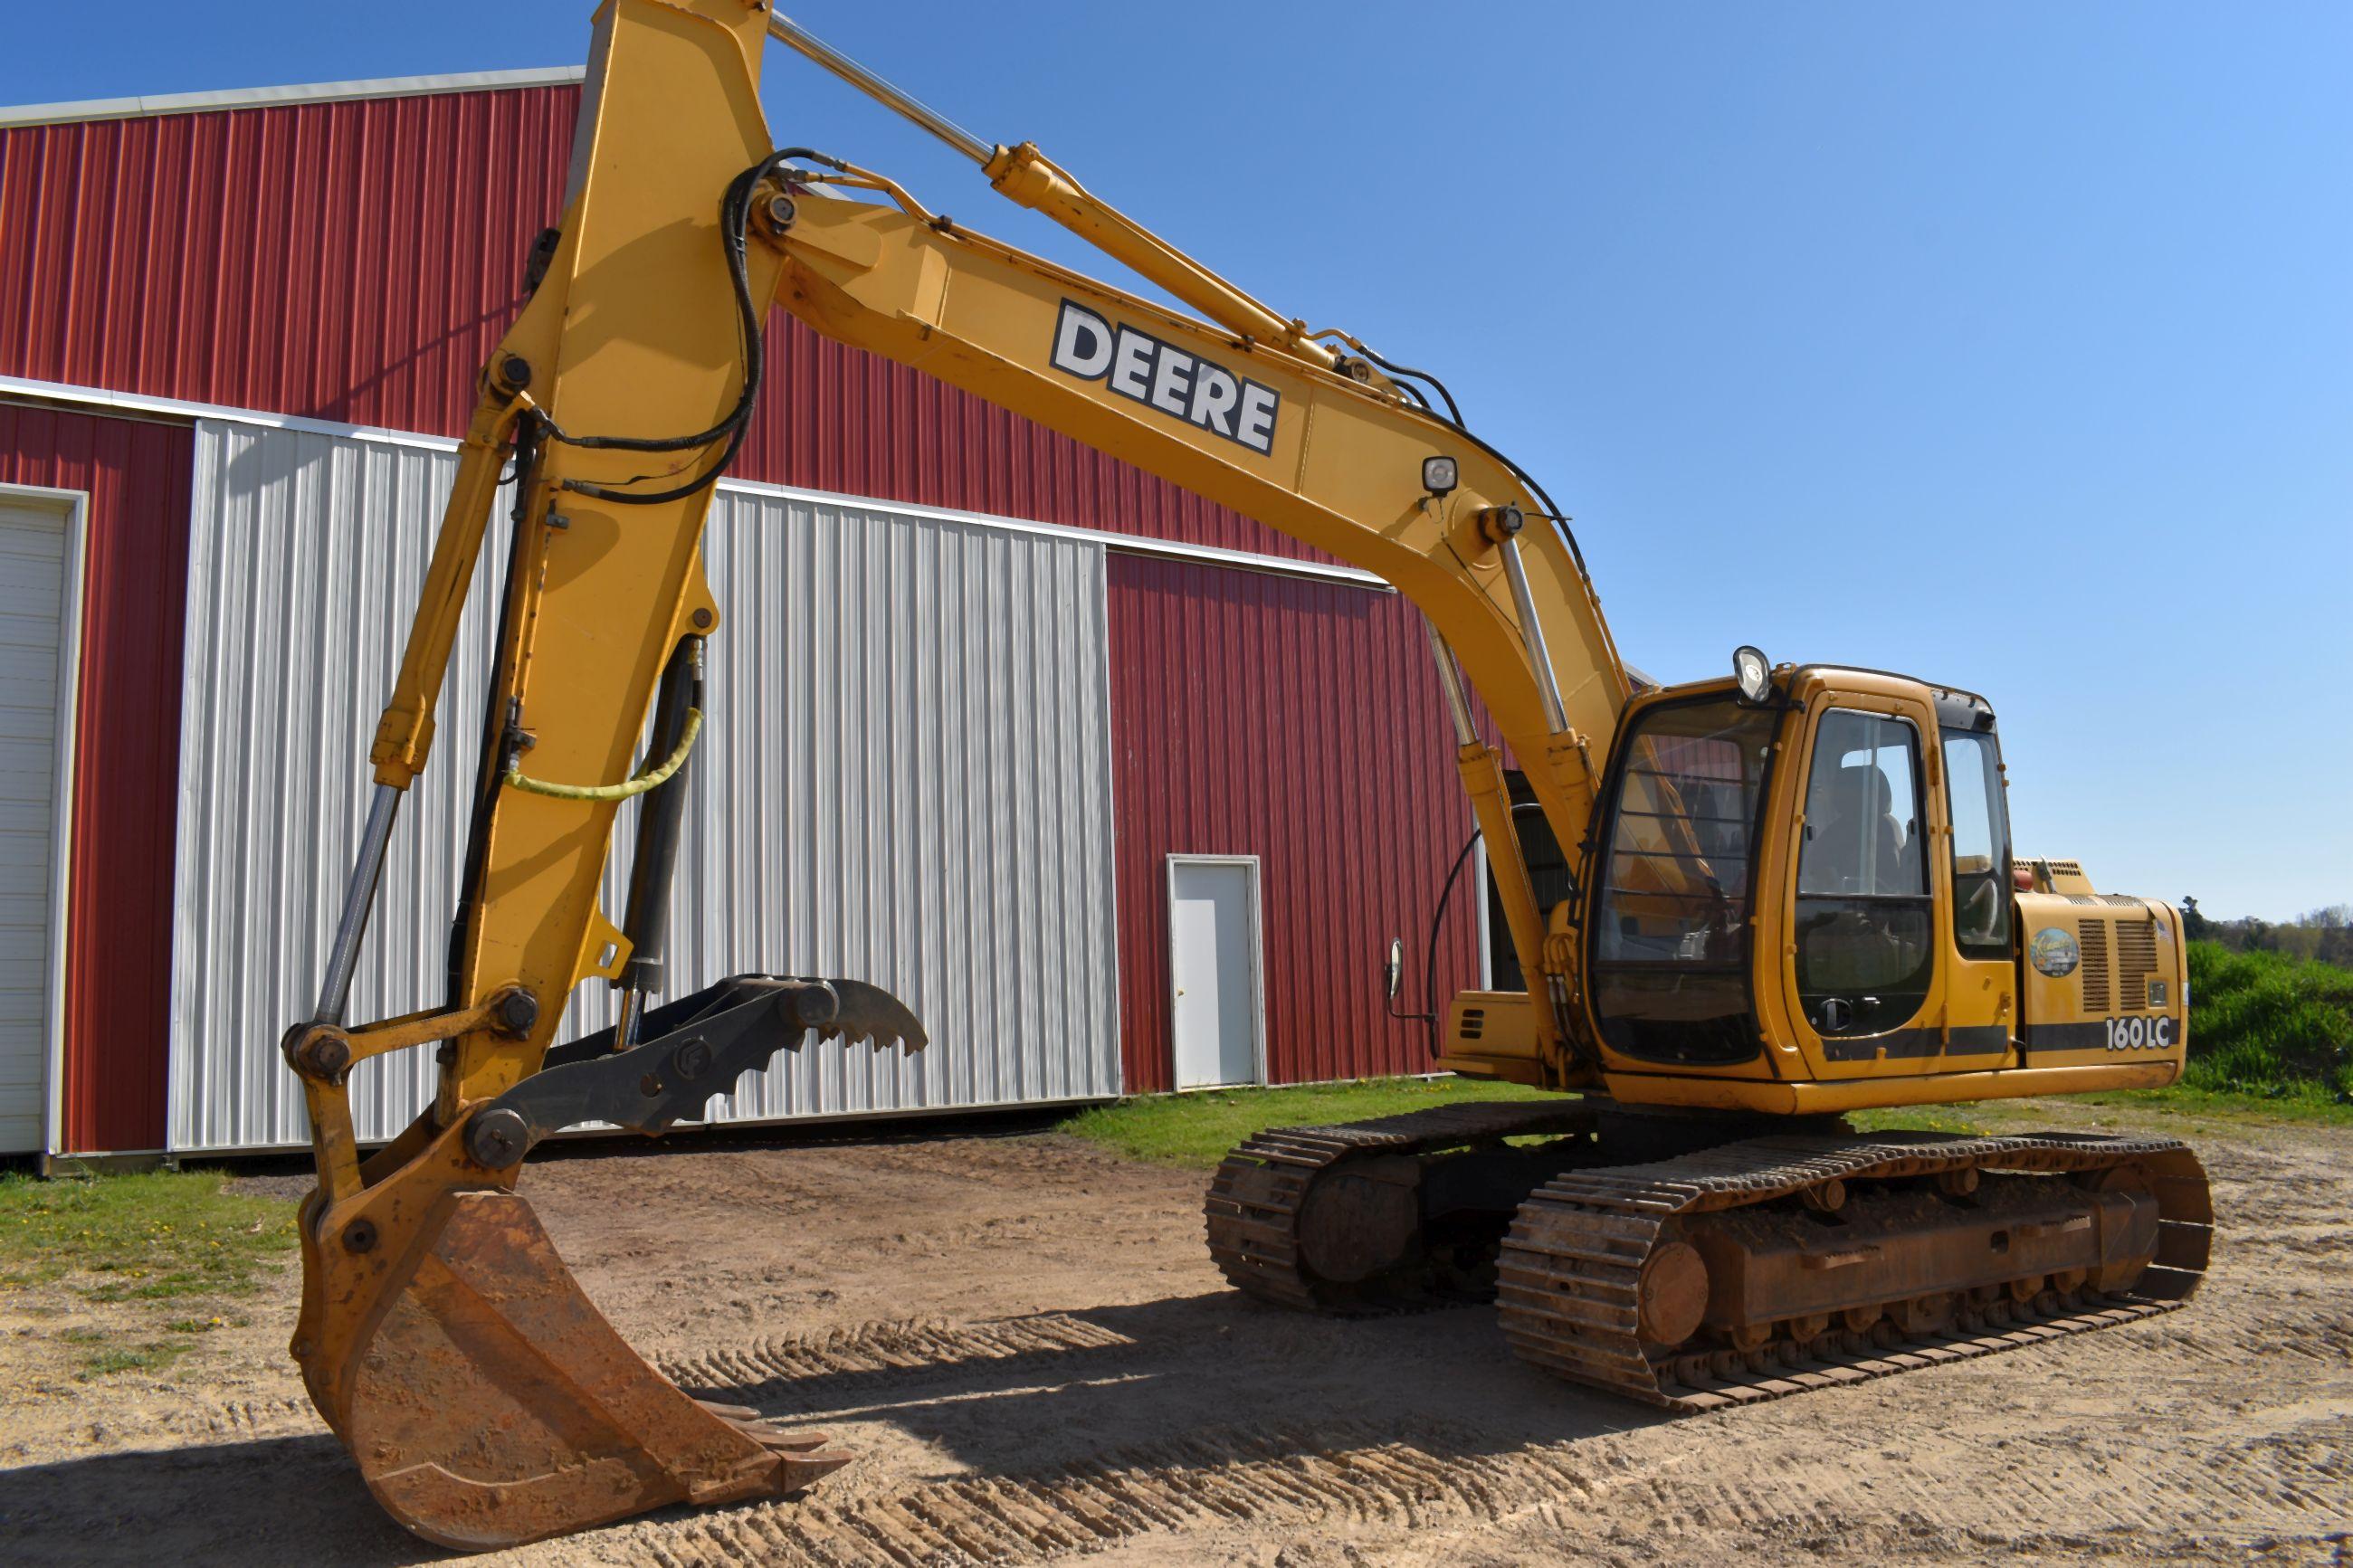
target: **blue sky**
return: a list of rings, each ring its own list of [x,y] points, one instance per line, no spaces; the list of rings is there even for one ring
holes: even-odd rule
[[[2021,848],[2082,858],[2103,889],[2199,898],[2211,913],[2284,917],[2353,893],[2353,8],[2338,4],[1802,5],[881,5],[807,0],[794,16],[991,140],[1035,139],[1092,185],[1290,313],[1336,325],[1448,379],[1475,428],[1530,467],[1570,511],[1628,657],[1668,680],[1716,674],[1744,640],[1782,659],[1883,666],[1985,692],[2000,715]],[[16,102],[577,62],[590,7],[540,0],[348,7],[187,0],[170,5],[35,8],[11,19],[0,100]],[[766,90],[775,133],[895,172],[936,207],[1078,266],[1094,265],[1074,240],[987,194],[967,164],[774,47]]]

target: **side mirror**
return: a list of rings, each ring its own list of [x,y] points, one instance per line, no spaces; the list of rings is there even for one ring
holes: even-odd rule
[[[1733,664],[1740,698],[1752,706],[1764,706],[1772,692],[1770,663],[1762,651],[1751,645],[1744,645],[1734,651]]]
[[[1384,978],[1387,996],[1393,1003],[1400,991],[1403,971],[1403,951],[1401,939],[1392,938],[1384,969]]]

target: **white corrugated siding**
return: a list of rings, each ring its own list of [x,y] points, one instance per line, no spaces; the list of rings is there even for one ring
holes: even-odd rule
[[[713,503],[705,561],[725,619],[711,645],[707,701],[672,915],[672,994],[744,970],[865,977],[900,993],[926,1022],[933,1045],[917,1058],[816,1043],[742,1080],[713,1120],[765,1120],[1107,1097],[1119,1091],[1103,552],[1100,544],[876,507],[823,504],[730,486]],[[457,459],[423,447],[205,421],[198,427],[187,630],[171,1028],[170,1146],[179,1151],[285,1146],[308,1141],[301,1099],[275,1046],[281,1028],[310,1008],[366,798],[365,753],[396,663]],[[435,762],[404,804],[351,1003],[357,1022],[438,1004],[493,620],[487,602],[503,567],[503,500],[443,691]],[[430,1098],[430,1049],[367,1062],[354,1074],[353,1106],[364,1139],[390,1137]],[[593,981],[575,993],[565,1036],[610,1023],[610,991]],[[625,807],[607,881],[607,912],[622,914],[633,815]]]

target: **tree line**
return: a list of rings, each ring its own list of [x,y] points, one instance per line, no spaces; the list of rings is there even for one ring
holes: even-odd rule
[[[2253,917],[2221,921],[2202,914],[2194,897],[2185,897],[2181,903],[2185,936],[2190,940],[2211,942],[2232,952],[2269,952],[2353,969],[2353,903],[2340,903],[2308,911],[2292,921],[2274,922]]]

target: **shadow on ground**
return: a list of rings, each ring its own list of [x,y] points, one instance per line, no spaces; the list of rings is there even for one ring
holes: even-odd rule
[[[1656,1414],[1533,1373],[1511,1356],[1488,1309],[1470,1307],[1353,1322],[1302,1317],[1220,1292],[908,1332],[903,1338],[812,1337],[670,1368],[689,1392],[836,1431],[853,1450],[912,1442],[936,1458],[912,1483],[964,1476],[1050,1482],[1077,1468],[1139,1463],[1183,1468],[1187,1444],[1203,1468],[1293,1452],[1347,1452],[1399,1436],[1440,1462],[1650,1426]],[[337,1441],[323,1434],[112,1453],[0,1473],[0,1528],[16,1560],[48,1563],[235,1562],[256,1564],[404,1564],[455,1555],[409,1536],[378,1509]],[[857,1466],[820,1489],[828,1501],[856,1488],[858,1472]],[[690,1519],[695,1510],[670,1510],[655,1519]]]
[[[373,1568],[437,1560],[451,1554],[403,1531],[376,1505],[339,1442],[324,1433],[122,1452],[0,1471],[0,1557],[30,1564],[158,1563],[343,1564]]]
[[[765,1353],[738,1353],[669,1369],[689,1391],[796,1424],[887,1423],[981,1475],[1039,1474],[1064,1462],[1098,1462],[1126,1448],[1198,1430],[1279,1429],[1314,1442],[1319,1429],[1405,1433],[1436,1454],[1493,1454],[1655,1425],[1661,1412],[1571,1384],[1529,1367],[1510,1352],[1490,1307],[1470,1306],[1357,1321],[1314,1318],[1262,1306],[1229,1290],[976,1324],[970,1345],[955,1330],[870,1354],[855,1344],[834,1351],[788,1342]],[[875,1364],[893,1355],[912,1364]]]

